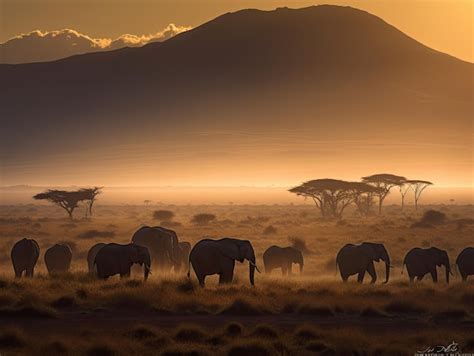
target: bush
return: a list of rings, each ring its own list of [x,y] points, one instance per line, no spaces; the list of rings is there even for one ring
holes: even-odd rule
[[[224,334],[228,336],[237,336],[242,334],[243,332],[243,327],[241,324],[234,322],[233,322],[229,324],[224,328]]]
[[[278,334],[275,329],[267,325],[259,325],[252,331],[252,336],[271,339],[278,338]]]
[[[429,210],[424,213],[424,214],[420,222],[427,224],[433,224],[431,225],[441,224],[445,222],[447,218],[446,214],[443,213],[439,211],[433,210]]]
[[[266,227],[263,232],[264,235],[273,235],[277,233],[277,229],[272,225],[270,225]]]
[[[161,221],[169,221],[173,219],[175,215],[174,212],[173,212],[169,210],[157,210],[153,212],[153,219]]]
[[[22,347],[26,345],[25,337],[24,336],[19,330],[15,329],[10,329],[12,330],[5,330],[1,332],[0,333],[0,348],[18,348]]]
[[[206,225],[214,221],[215,221],[216,217],[214,214],[206,213],[202,213],[194,215],[191,221],[193,224],[202,225]]]
[[[253,342],[244,341],[244,342],[232,345],[228,350],[227,353],[228,356],[246,356],[250,355],[269,356],[274,354],[273,350],[264,343],[255,341]]]
[[[228,307],[221,312],[221,314],[234,315],[247,315],[251,316],[256,315],[261,315],[265,313],[257,307],[246,301],[245,300],[237,299]]]
[[[179,328],[174,337],[176,341],[183,342],[202,342],[204,341],[206,337],[206,333],[200,327],[196,326],[184,326],[184,327]]]

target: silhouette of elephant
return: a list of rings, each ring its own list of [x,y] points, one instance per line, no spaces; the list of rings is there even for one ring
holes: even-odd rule
[[[113,243],[109,243],[101,248],[97,253],[94,262],[97,268],[97,274],[99,278],[104,279],[114,275],[119,274],[121,278],[129,277],[132,265],[137,264],[144,265],[144,279],[146,281],[150,272],[151,260],[149,252],[146,247],[133,244],[128,244],[124,245]]]
[[[135,232],[132,238],[132,242],[141,246],[147,247],[150,253],[154,266],[159,270],[169,272],[172,267],[179,268],[180,262],[179,255],[180,257],[180,249],[178,243],[178,238],[176,232],[172,230],[157,226],[152,227],[144,226]]]
[[[55,244],[46,251],[44,257],[45,264],[47,268],[49,274],[56,273],[63,273],[68,271],[70,267],[72,259],[72,252],[70,248],[67,244]]]
[[[304,264],[303,256],[301,251],[293,247],[281,247],[273,245],[266,250],[263,255],[263,260],[265,269],[265,273],[270,274],[272,270],[277,268],[281,268],[282,273],[285,277],[289,273],[291,276],[292,272],[292,264],[294,263],[299,264],[300,274],[304,273],[303,272],[303,268]]]
[[[411,282],[413,282],[416,277],[419,282],[423,279],[426,274],[431,274],[432,279],[435,284],[438,280],[438,278],[436,266],[445,266],[446,272],[446,283],[449,283],[450,265],[449,258],[447,252],[435,247],[425,248],[427,249],[417,248],[413,248],[407,253],[404,259],[402,269],[406,264],[407,271]]]
[[[463,281],[467,281],[468,276],[473,275],[474,275],[474,248],[472,247],[467,247],[459,254],[456,260],[456,264]]]
[[[219,275],[219,284],[231,283],[233,279],[234,268],[236,260],[242,263],[245,259],[249,261],[249,278],[251,285],[254,285],[254,277],[255,269],[260,272],[256,265],[255,253],[250,241],[231,238],[224,238],[219,240],[205,239],[198,242],[192,249],[189,256],[189,261],[192,266],[201,287],[204,287],[206,276],[217,274]],[[188,271],[188,277],[190,277],[190,271]]]
[[[362,242],[360,245],[348,244],[341,248],[336,257],[336,269],[339,267],[340,274],[343,281],[347,282],[349,276],[357,274],[359,283],[362,283],[366,272],[371,276],[371,283],[375,283],[377,279],[377,275],[375,269],[374,262],[378,262],[381,260],[385,262],[386,278],[385,283],[389,282],[390,270],[390,257],[384,245],[379,243]]]
[[[91,273],[95,272],[96,269],[94,264],[95,258],[98,252],[102,247],[106,246],[106,243],[97,243],[90,248],[88,252],[87,257],[88,271]]]
[[[16,278],[21,278],[24,271],[26,277],[33,277],[34,273],[34,269],[40,254],[40,249],[38,243],[33,239],[22,238],[23,239],[15,243],[11,251],[11,257],[13,266],[15,273]]]
[[[178,243],[179,249],[179,263],[176,268],[176,265],[174,271],[177,272],[181,271],[181,269],[186,268],[189,262],[189,257],[191,249],[191,244],[188,242],[180,242]]]

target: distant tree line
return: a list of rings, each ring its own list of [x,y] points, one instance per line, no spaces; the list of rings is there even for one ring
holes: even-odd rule
[[[292,193],[313,200],[320,211],[323,218],[335,218],[340,219],[344,211],[349,205],[354,204],[359,214],[366,216],[370,214],[373,206],[377,203],[379,215],[382,213],[383,202],[393,188],[398,186],[401,197],[401,205],[403,210],[405,203],[405,197],[408,191],[412,190],[414,193],[415,208],[417,209],[419,200],[423,191],[433,183],[422,180],[411,180],[404,177],[391,174],[376,174],[370,176],[362,177],[361,182],[352,182],[334,179],[319,179],[308,181],[300,185],[289,190]]]
[[[95,187],[91,188],[82,188],[78,190],[74,191],[56,190],[48,190],[42,193],[36,194],[32,199],[39,200],[45,200],[57,205],[65,210],[68,214],[70,219],[73,219],[73,214],[74,210],[78,207],[80,202],[85,202],[87,208],[86,212],[92,217],[92,211],[93,205],[96,200],[97,196],[102,192],[103,187]]]

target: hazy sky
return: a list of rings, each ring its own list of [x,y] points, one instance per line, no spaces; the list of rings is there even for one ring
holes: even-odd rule
[[[433,48],[453,55],[462,59],[474,62],[472,25],[473,17],[473,0],[362,0],[358,1],[276,0],[147,0],[115,0],[0,0],[0,43],[15,35],[37,29],[48,30],[71,28],[95,37],[116,37],[124,33],[141,34],[153,33],[171,23],[182,25],[197,26],[226,12],[247,8],[271,9],[282,6],[301,7],[325,3],[354,6],[368,11],[379,16],[421,42]]]

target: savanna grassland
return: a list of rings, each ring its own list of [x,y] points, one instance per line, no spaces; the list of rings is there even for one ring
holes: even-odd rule
[[[82,218],[83,211],[77,210],[75,220],[70,221],[61,209],[45,205],[2,206],[0,213],[0,353],[5,355],[18,353],[55,354],[228,354],[232,355],[299,354],[412,354],[429,346],[457,342],[463,352],[474,352],[474,281],[463,284],[457,276],[446,286],[442,272],[437,286],[428,278],[411,286],[401,268],[404,254],[413,247],[437,246],[448,251],[452,265],[462,248],[474,244],[473,206],[422,206],[417,213],[411,206],[401,213],[399,206],[385,206],[383,216],[359,217],[350,209],[342,221],[323,221],[313,206],[301,205],[112,206],[96,205],[93,218]],[[283,279],[276,269],[271,276],[257,273],[254,288],[248,283],[248,265],[237,263],[234,284],[218,287],[216,276],[206,278],[206,289],[199,288],[193,272],[189,281],[185,273],[160,275],[156,270],[145,284],[139,267],[134,269],[130,280],[110,279],[103,283],[87,273],[86,255],[89,247],[98,242],[129,242],[134,231],[144,224],[162,225],[176,230],[181,241],[195,243],[205,237],[217,238],[229,236],[251,240],[257,255],[257,263],[263,271],[262,253],[273,244],[283,246],[294,245],[303,250],[305,258],[304,276],[300,276],[295,265],[293,276]],[[383,285],[384,265],[377,266],[378,280],[376,285],[350,283],[344,285],[336,274],[335,255],[345,243],[364,241],[383,242],[389,251],[393,267],[389,284]],[[16,240],[30,236],[38,241],[42,251],[33,280],[14,280],[9,251]],[[56,242],[67,242],[73,251],[72,271],[64,275],[51,277],[47,275],[43,259],[44,251]],[[447,219],[444,223],[411,228],[428,208],[446,213]],[[171,221],[161,222],[153,219],[153,211],[163,209],[173,211],[175,215]],[[207,224],[196,225],[190,221],[198,213],[215,214],[215,220]]]

